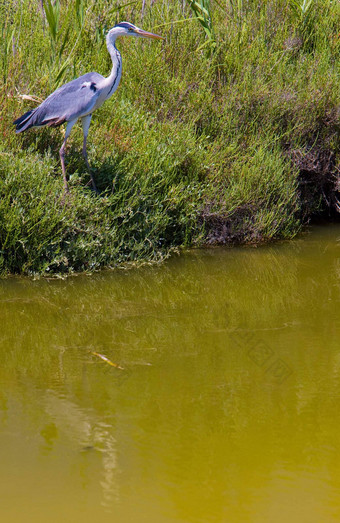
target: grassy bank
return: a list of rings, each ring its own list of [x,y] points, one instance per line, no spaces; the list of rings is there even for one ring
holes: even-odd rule
[[[339,155],[339,104],[340,4],[329,0],[307,2],[281,1],[256,2],[252,1],[205,2],[209,14],[197,20],[198,8],[183,1],[115,3],[91,0],[61,1],[47,17],[39,0],[5,1],[0,1],[0,105],[0,273],[46,273],[90,270],[131,261],[159,260],[176,247],[228,242],[258,242],[294,236],[306,220],[326,207],[335,209]],[[118,21],[127,20],[167,37],[164,43],[125,39],[118,42],[123,58],[123,78],[118,92],[93,115],[87,148],[101,194],[97,197],[85,186],[89,179],[81,155],[82,133],[75,128],[70,138],[66,166],[70,181],[71,195],[62,203],[63,186],[58,154],[63,137],[62,129],[40,129],[16,136],[11,121],[36,104],[22,95],[43,99],[59,85],[88,71],[95,71],[108,75],[111,66],[104,39],[105,32]]]

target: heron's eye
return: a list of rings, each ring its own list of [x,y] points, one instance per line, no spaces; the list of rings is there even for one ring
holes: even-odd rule
[[[127,29],[130,31],[128,32],[133,32],[133,29],[131,28]]]

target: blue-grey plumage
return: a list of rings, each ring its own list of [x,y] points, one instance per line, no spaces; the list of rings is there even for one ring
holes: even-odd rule
[[[55,127],[75,118],[77,119],[91,112],[100,93],[98,86],[105,78],[97,73],[88,73],[64,85],[55,91],[47,98],[37,108],[26,113],[14,122],[16,126],[16,134],[36,126],[50,126]]]
[[[88,161],[86,149],[86,141],[93,111],[102,105],[104,101],[111,97],[119,85],[122,71],[122,60],[119,52],[115,45],[116,39],[121,36],[130,36],[162,39],[161,36],[146,32],[127,22],[121,22],[109,31],[106,38],[107,48],[112,60],[112,67],[111,74],[106,78],[95,72],[88,73],[64,85],[52,93],[36,108],[26,113],[13,122],[16,127],[16,134],[34,127],[47,126],[55,127],[67,122],[64,141],[60,150],[60,155],[65,191],[68,192],[68,187],[64,162],[66,141],[74,124],[81,118],[83,130],[83,155],[90,174],[93,188],[97,191],[94,179]]]

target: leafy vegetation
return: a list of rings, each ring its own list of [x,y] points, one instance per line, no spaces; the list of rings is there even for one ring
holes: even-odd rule
[[[326,207],[336,209],[339,165],[339,104],[340,4],[330,0],[273,0],[261,3],[250,0],[211,1],[205,0],[141,1],[108,3],[103,0],[23,0],[0,1],[0,272],[5,273],[58,273],[96,269],[132,261],[160,260],[175,248],[194,245],[237,242],[258,242],[293,237],[310,216]],[[74,130],[69,141],[66,167],[70,180],[71,195],[63,202],[63,186],[58,153],[63,137],[62,129],[38,129],[16,136],[11,122],[61,84],[88,71],[109,74],[111,64],[105,45],[105,34],[110,27],[124,19],[167,37],[164,43],[123,38],[118,44],[123,56],[123,74],[121,86],[115,95],[94,114],[88,141],[88,150],[100,195],[93,194],[87,186],[89,179],[81,155],[82,132]]]

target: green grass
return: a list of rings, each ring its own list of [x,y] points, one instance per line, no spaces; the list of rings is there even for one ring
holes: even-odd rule
[[[90,270],[132,262],[161,260],[175,248],[213,243],[256,242],[293,237],[309,217],[332,203],[339,159],[339,104],[340,4],[329,0],[256,2],[249,0],[224,2],[146,1],[142,14],[142,1],[119,3],[89,0],[46,2],[43,14],[40,0],[0,1],[0,273],[46,274]],[[58,153],[63,137],[61,129],[38,129],[16,136],[11,121],[36,104],[21,95],[43,98],[59,85],[88,71],[95,71],[108,75],[111,66],[104,39],[106,31],[120,20],[127,20],[166,37],[165,43],[126,39],[118,43],[123,57],[123,76],[119,91],[94,114],[88,140],[88,153],[101,194],[97,197],[86,186],[89,180],[81,155],[82,133],[75,127],[70,137],[66,159],[71,191],[63,203],[63,185]]]

